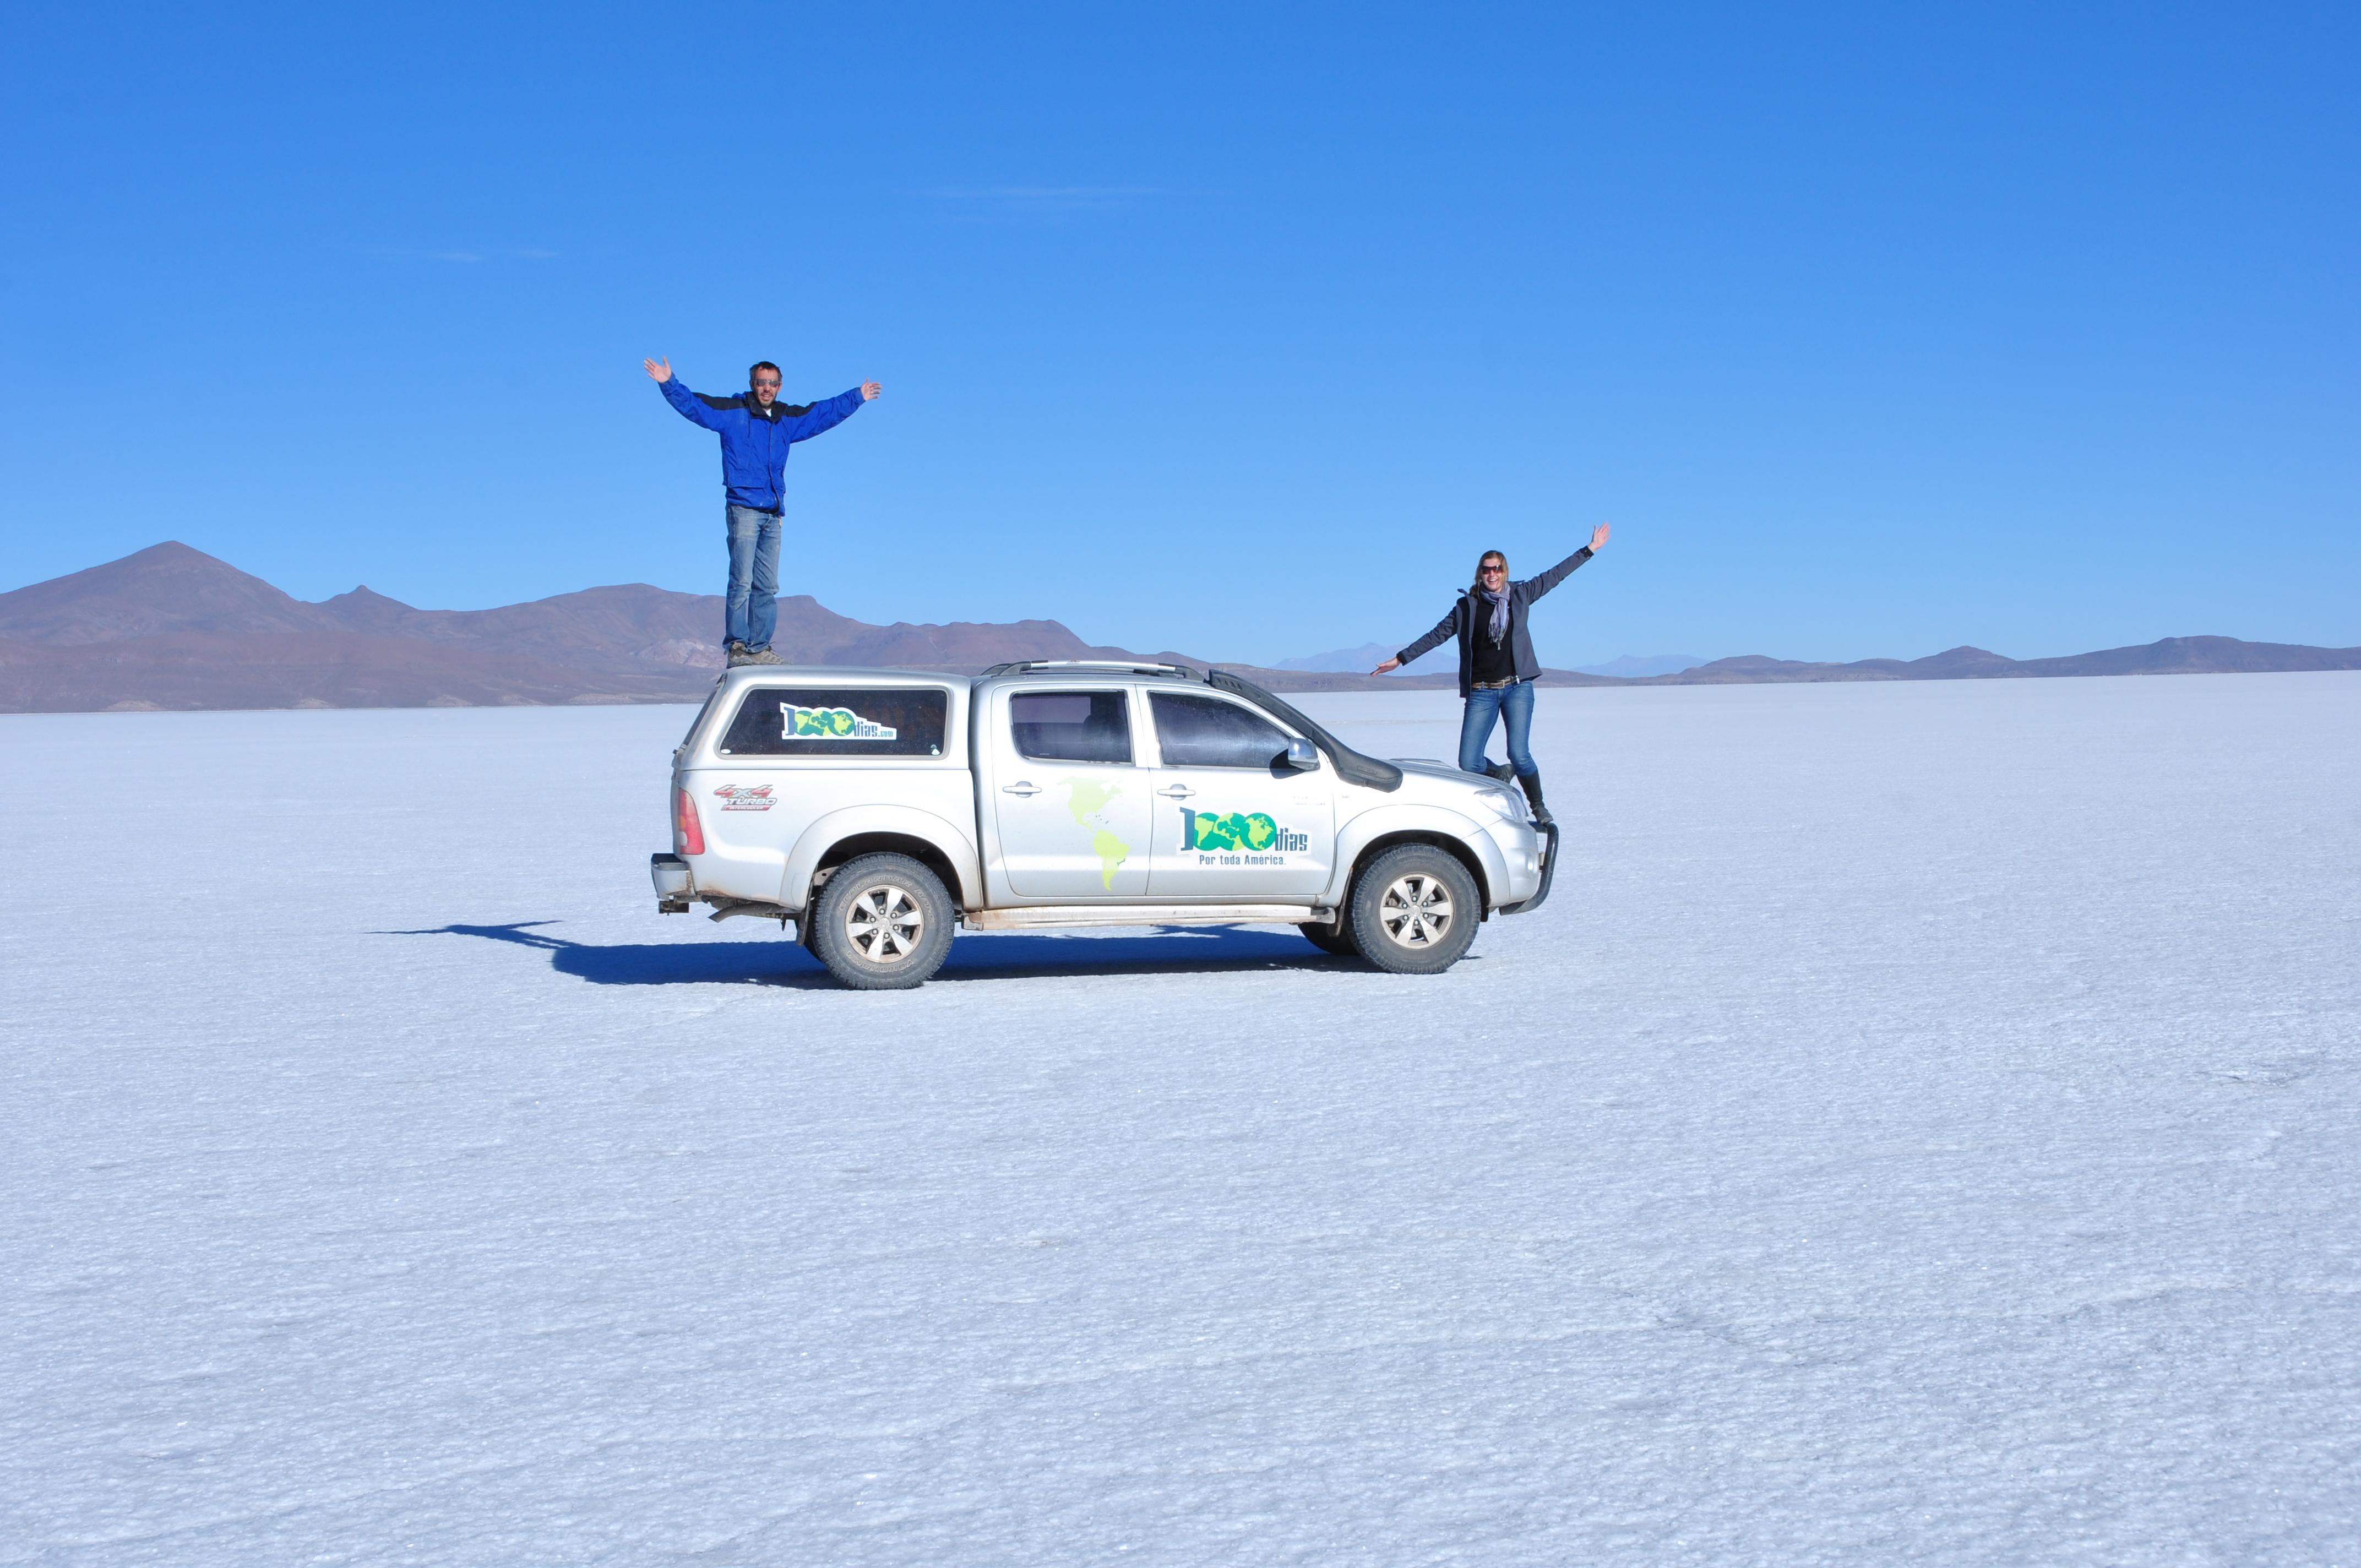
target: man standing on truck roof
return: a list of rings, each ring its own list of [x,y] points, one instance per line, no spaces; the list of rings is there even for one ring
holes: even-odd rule
[[[784,663],[769,648],[776,622],[775,597],[783,518],[783,471],[791,445],[831,429],[883,390],[874,379],[819,404],[792,405],[776,401],[782,380],[779,367],[766,359],[750,367],[747,393],[724,398],[693,393],[675,376],[667,360],[649,359],[642,364],[667,400],[685,418],[719,434],[726,496],[725,518],[730,562],[725,634],[729,665]]]

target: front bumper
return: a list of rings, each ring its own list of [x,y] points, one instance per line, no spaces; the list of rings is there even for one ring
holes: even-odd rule
[[[1541,838],[1541,879],[1536,893],[1518,905],[1504,906],[1498,911],[1502,915],[1514,915],[1532,912],[1541,906],[1549,896],[1557,867],[1560,833],[1560,825],[1554,822],[1537,828]]]

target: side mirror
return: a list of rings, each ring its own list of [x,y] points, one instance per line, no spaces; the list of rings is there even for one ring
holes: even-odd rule
[[[1317,771],[1320,766],[1320,757],[1316,746],[1310,740],[1298,738],[1290,740],[1285,757],[1285,766],[1297,771]]]

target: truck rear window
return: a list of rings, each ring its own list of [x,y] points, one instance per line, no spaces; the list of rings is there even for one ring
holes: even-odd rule
[[[948,693],[939,688],[841,688],[756,686],[744,696],[717,749],[724,756],[940,756],[947,726]]]
[[[1028,759],[1128,763],[1132,758],[1125,695],[1120,692],[1050,692],[1014,694],[1010,698],[1012,738],[1017,753]]]

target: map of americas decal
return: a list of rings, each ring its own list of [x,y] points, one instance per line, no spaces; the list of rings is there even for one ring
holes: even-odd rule
[[[1120,787],[1085,777],[1071,777],[1062,781],[1069,788],[1068,810],[1079,826],[1093,834],[1092,848],[1102,862],[1104,889],[1110,890],[1116,872],[1130,856],[1130,847],[1115,836],[1109,828],[1103,814],[1106,806],[1122,793]]]

